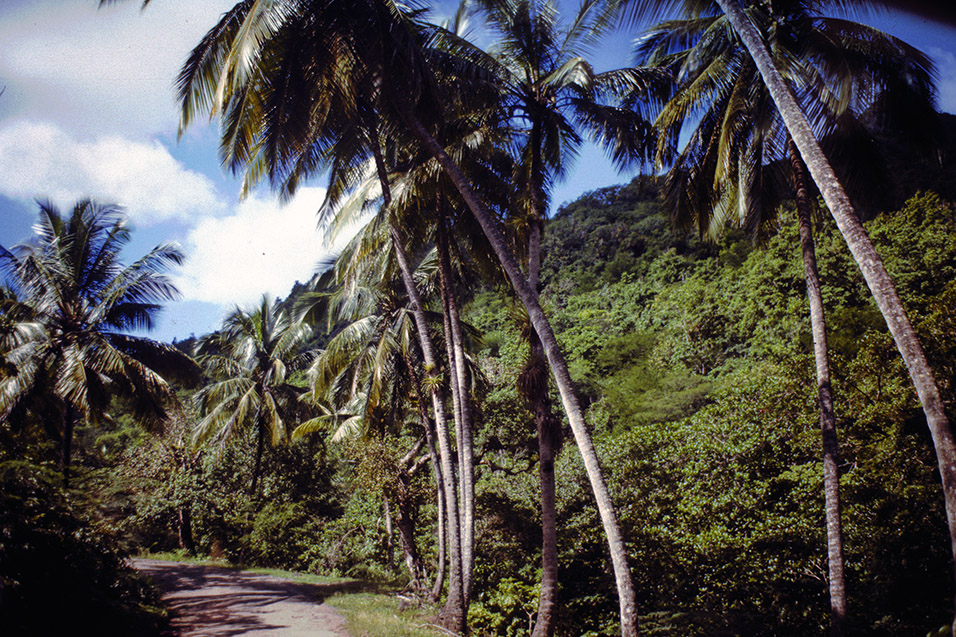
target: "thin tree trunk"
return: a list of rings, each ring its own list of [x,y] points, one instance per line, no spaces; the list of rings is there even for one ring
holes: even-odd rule
[[[439,458],[436,448],[435,437],[431,422],[426,416],[425,421],[429,460],[436,482],[436,518],[438,553],[435,580],[428,599],[433,603],[439,599],[445,582],[446,564],[445,500],[444,486]]]
[[[444,403],[444,397],[438,386],[433,384],[430,391],[434,414],[445,493],[450,576],[448,597],[438,619],[444,627],[457,632],[465,632],[466,613],[463,603],[463,592],[460,547],[460,530],[455,492],[453,460]],[[439,369],[433,343],[430,337],[422,300],[415,283],[404,246],[404,238],[395,222],[389,218],[389,227],[404,286],[411,303],[427,373],[434,373]],[[372,145],[374,158],[383,192],[383,209],[389,214],[391,195],[386,169],[377,138]]]
[[[398,509],[397,524],[401,546],[405,563],[411,579],[411,587],[417,593],[425,587],[425,569],[415,541],[415,520],[411,510],[411,502],[399,502]]]
[[[67,406],[63,421],[63,432],[61,452],[61,466],[63,477],[64,489],[70,488],[71,468],[71,452],[75,425],[77,418],[76,413],[72,406]]]
[[[191,514],[187,505],[180,505],[178,508],[177,525],[179,547],[191,555],[195,555],[196,551],[192,530],[191,519]]]
[[[829,592],[831,611],[831,634],[835,637],[841,637],[845,631],[847,615],[838,466],[838,444],[835,413],[833,405],[825,317],[814,244],[806,170],[793,139],[788,139],[788,148],[794,176],[801,245],[809,303],[816,370],[822,439],[825,506],[827,535]]]
[[[474,434],[470,395],[465,357],[463,332],[453,283],[449,249],[447,217],[442,213],[439,223],[438,239],[439,271],[443,296],[446,302],[451,339],[451,344],[449,361],[453,361],[452,370],[452,386],[457,388],[457,393],[461,424],[459,438],[462,523],[461,529],[463,596],[465,609],[469,607],[473,582],[473,575],[475,548],[475,499]]]
[[[261,469],[261,462],[264,446],[264,429],[261,424],[257,426],[257,443],[254,467],[252,480],[250,488],[250,492],[253,498],[257,498],[257,490]]]
[[[953,563],[956,567],[956,446],[938,387],[921,345],[901,303],[894,284],[853,209],[851,203],[813,134],[809,122],[797,103],[791,90],[775,67],[760,33],[743,12],[736,0],[716,0],[750,53],[801,155],[822,195],[882,314],[901,354],[924,410],[936,453],[942,484]],[[956,614],[952,626],[956,633]]]
[[[440,615],[441,622],[444,627],[457,632],[465,632],[466,612],[464,606],[458,505],[455,496],[456,490],[452,451],[448,429],[443,396],[439,386],[434,383],[430,391],[435,418],[442,471],[442,478],[445,482],[447,527],[450,562],[450,576],[448,597]],[[426,370],[434,374],[439,368],[433,343],[430,337],[422,300],[415,284],[404,247],[403,238],[396,224],[391,221],[390,230],[405,287],[410,299],[422,349]]]
[[[391,511],[389,501],[387,495],[383,493],[383,507],[385,527],[386,572],[390,574],[394,571],[393,538],[393,528]]]
[[[485,206],[464,175],[438,142],[410,112],[404,112],[405,120],[413,133],[448,175],[481,226],[518,296],[528,312],[530,320],[541,341],[586,470],[607,539],[619,596],[622,634],[629,637],[637,634],[637,603],[627,559],[626,550],[608,488],[565,361],[549,322],[539,304],[537,294],[529,285],[497,224],[492,212]]]
[[[439,599],[444,585],[446,569],[446,562],[445,501],[447,497],[445,493],[445,483],[443,479],[441,465],[435,442],[436,434],[434,424],[428,415],[427,410],[420,394],[417,401],[420,417],[424,428],[429,460],[436,482],[436,517],[438,554],[435,581],[428,598],[433,604]],[[414,367],[409,359],[405,356],[405,361],[414,384],[421,391],[421,382]]]

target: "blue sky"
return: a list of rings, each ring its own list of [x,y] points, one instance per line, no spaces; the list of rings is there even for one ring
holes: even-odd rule
[[[284,296],[296,280],[305,280],[328,251],[323,234],[316,229],[314,214],[324,194],[321,182],[310,183],[288,204],[281,206],[267,190],[258,190],[240,202],[238,181],[219,167],[215,128],[194,126],[177,142],[177,114],[172,83],[191,48],[235,0],[156,0],[143,12],[135,0],[97,11],[97,0],[1,0],[0,9],[0,86],[6,87],[0,99],[0,244],[8,247],[27,239],[35,216],[34,198],[49,198],[64,209],[84,196],[125,205],[135,230],[128,258],[134,259],[162,241],[177,241],[190,257],[175,277],[184,299],[167,307],[153,336],[165,340],[210,332],[233,306],[251,304],[264,292]],[[923,49],[936,59],[940,74],[939,107],[956,114],[956,28],[940,26],[905,14],[886,14],[862,19]],[[585,148],[566,180],[555,188],[554,208],[586,191],[628,180],[632,175],[619,175],[597,148]],[[622,32],[609,39],[594,56],[606,68],[627,64],[632,35]]]

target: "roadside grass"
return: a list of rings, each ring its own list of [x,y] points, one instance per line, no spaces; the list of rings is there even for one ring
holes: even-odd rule
[[[335,577],[267,568],[236,566],[222,559],[212,559],[207,556],[191,556],[183,551],[146,553],[135,556],[140,558],[213,565],[277,577],[296,582],[328,586],[343,585],[343,589],[324,600],[341,612],[347,622],[350,637],[431,637],[450,634],[428,623],[437,612],[432,608],[422,608],[412,604],[406,607],[396,593],[401,588],[392,582],[362,581],[351,578]],[[365,584],[356,588],[354,584]]]
[[[435,613],[433,609],[410,606],[405,608],[399,598],[380,589],[378,592],[337,593],[327,600],[329,604],[341,611],[347,620],[349,635],[353,637],[432,637],[449,633],[429,624]]]

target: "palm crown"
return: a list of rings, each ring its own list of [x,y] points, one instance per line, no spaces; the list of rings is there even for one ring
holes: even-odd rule
[[[49,423],[51,418],[61,423],[64,467],[68,466],[73,423],[80,417],[93,421],[103,416],[115,394],[128,397],[140,415],[156,422],[165,418],[167,407],[177,401],[164,376],[174,375],[188,381],[198,380],[198,369],[190,359],[171,346],[145,338],[122,333],[127,329],[151,329],[162,302],[174,300],[179,294],[164,270],[183,261],[181,250],[173,244],[161,244],[128,267],[120,261],[120,253],[131,236],[122,209],[85,200],[77,203],[66,216],[50,203],[41,203],[33,240],[8,250],[0,245],[0,269],[10,288],[4,307],[6,347],[5,359],[16,370],[0,381],[0,416],[21,423],[31,412]]]

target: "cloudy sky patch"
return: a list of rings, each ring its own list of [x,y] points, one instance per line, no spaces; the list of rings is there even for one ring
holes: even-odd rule
[[[65,207],[80,198],[92,197],[103,202],[124,205],[135,225],[143,227],[171,220],[185,220],[223,210],[223,204],[210,179],[204,175],[189,169],[173,158],[168,149],[156,141],[139,142],[117,137],[103,137],[91,142],[78,141],[52,124],[20,121],[0,125],[0,190],[9,197],[24,200],[48,198]]]
[[[313,274],[316,263],[327,253],[322,234],[316,228],[316,213],[325,195],[324,188],[302,188],[290,203],[281,206],[272,196],[253,196],[243,202],[228,216],[202,219],[188,234],[185,247],[190,256],[177,283],[187,299],[214,303],[222,306],[249,305],[266,293],[275,296],[286,296],[296,280],[305,281]]]

